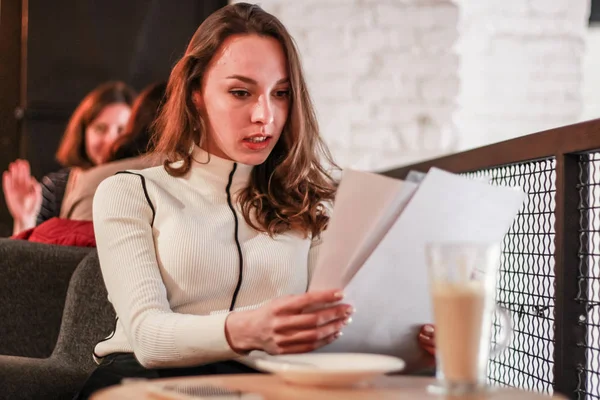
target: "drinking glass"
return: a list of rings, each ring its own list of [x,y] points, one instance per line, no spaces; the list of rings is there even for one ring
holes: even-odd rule
[[[455,242],[427,243],[425,250],[427,261],[435,327],[437,382],[429,388],[431,392],[453,395],[467,394],[487,390],[487,368],[490,357],[494,357],[505,349],[509,343],[512,330],[511,318],[506,310],[497,306],[495,301],[496,283],[500,258],[500,244]],[[492,320],[494,312],[500,317],[502,329],[501,334],[493,348],[491,342]]]

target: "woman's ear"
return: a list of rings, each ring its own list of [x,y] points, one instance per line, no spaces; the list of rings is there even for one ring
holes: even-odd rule
[[[203,102],[202,95],[200,90],[196,90],[192,92],[192,101],[197,111],[200,111],[203,107]]]

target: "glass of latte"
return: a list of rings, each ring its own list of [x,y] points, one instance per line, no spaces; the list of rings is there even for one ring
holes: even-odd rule
[[[506,310],[497,306],[495,301],[496,283],[500,258],[500,246],[496,244],[445,242],[443,243],[428,243],[425,250],[427,259],[431,295],[434,314],[436,353],[436,372],[437,382],[428,389],[433,392],[454,395],[467,394],[489,389],[487,385],[487,368],[489,360],[507,347],[512,331],[511,320]],[[495,339],[495,345],[491,341],[492,324],[494,313],[501,322],[502,328],[501,337]]]

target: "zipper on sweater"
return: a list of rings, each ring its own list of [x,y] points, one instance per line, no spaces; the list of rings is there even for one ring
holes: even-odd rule
[[[233,163],[233,168],[229,176],[228,183],[226,187],[227,199],[228,205],[233,215],[234,219],[234,237],[238,253],[239,264],[239,268],[238,281],[232,297],[232,300],[228,311],[233,311],[235,307],[236,301],[241,287],[243,274],[243,267],[244,265],[242,252],[239,240],[239,221],[232,202],[231,189],[233,179],[235,172],[237,168],[237,163]]]

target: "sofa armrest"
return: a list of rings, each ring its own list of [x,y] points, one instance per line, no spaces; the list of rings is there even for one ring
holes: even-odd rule
[[[27,399],[71,399],[82,386],[90,373],[68,364],[52,358],[42,359],[0,355],[0,382],[2,382],[2,398],[14,400]]]
[[[9,239],[0,239],[0,354],[30,357],[47,357],[52,353],[59,331],[67,290],[71,276],[80,261],[92,249],[86,248],[52,245]]]

